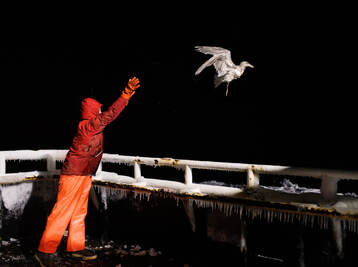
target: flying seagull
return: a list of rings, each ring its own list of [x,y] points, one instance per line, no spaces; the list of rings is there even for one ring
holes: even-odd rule
[[[232,80],[240,78],[244,71],[247,66],[253,68],[255,67],[246,61],[242,61],[238,66],[234,64],[231,58],[231,52],[228,50],[220,47],[208,46],[195,46],[196,51],[206,54],[212,55],[212,57],[200,66],[195,73],[197,76],[204,69],[212,65],[215,67],[217,74],[215,74],[214,79],[215,88],[217,88],[221,83],[226,82],[226,97],[228,93],[229,84]]]

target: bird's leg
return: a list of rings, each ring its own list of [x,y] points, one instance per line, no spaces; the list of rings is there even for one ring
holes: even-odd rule
[[[228,95],[229,83],[227,83],[226,90],[226,97]]]

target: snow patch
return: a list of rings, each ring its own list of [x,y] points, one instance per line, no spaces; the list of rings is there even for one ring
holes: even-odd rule
[[[272,190],[287,193],[299,194],[306,193],[320,193],[320,189],[311,188],[301,187],[297,184],[292,183],[289,179],[283,179],[281,186],[261,186],[261,187]]]
[[[227,183],[214,180],[209,180],[211,181],[205,181],[200,184],[204,184],[209,185],[221,186],[232,187],[236,188],[240,188],[244,187],[243,185],[235,184],[229,184]]]

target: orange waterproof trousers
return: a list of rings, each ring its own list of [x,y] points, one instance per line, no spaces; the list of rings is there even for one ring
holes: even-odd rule
[[[92,178],[89,176],[62,175],[60,176],[57,200],[48,218],[45,230],[42,236],[38,250],[45,253],[55,253],[67,227],[68,227],[67,251],[77,251],[85,249],[85,218],[87,214],[89,192],[92,184]]]

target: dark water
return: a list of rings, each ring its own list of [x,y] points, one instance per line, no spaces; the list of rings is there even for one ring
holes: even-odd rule
[[[342,229],[341,243],[337,242],[334,234],[333,220],[329,219],[324,227],[316,224],[308,225],[301,223],[299,219],[282,221],[277,219],[269,221],[260,216],[254,217],[244,214],[224,214],[218,210],[193,206],[193,218],[188,211],[186,200],[172,198],[154,193],[147,195],[97,185],[90,200],[86,224],[87,246],[96,251],[100,258],[89,262],[77,262],[67,257],[65,252],[66,238],[65,236],[58,250],[58,266],[355,266],[356,250],[358,243],[358,234],[348,229]],[[2,194],[1,212],[2,224],[0,235],[2,239],[0,250],[0,266],[37,266],[33,256],[46,223],[46,219],[56,199],[57,180],[32,182],[31,189],[14,191],[19,195],[18,202],[29,192],[28,200],[23,205],[22,214],[14,214],[5,207],[6,194]]]

